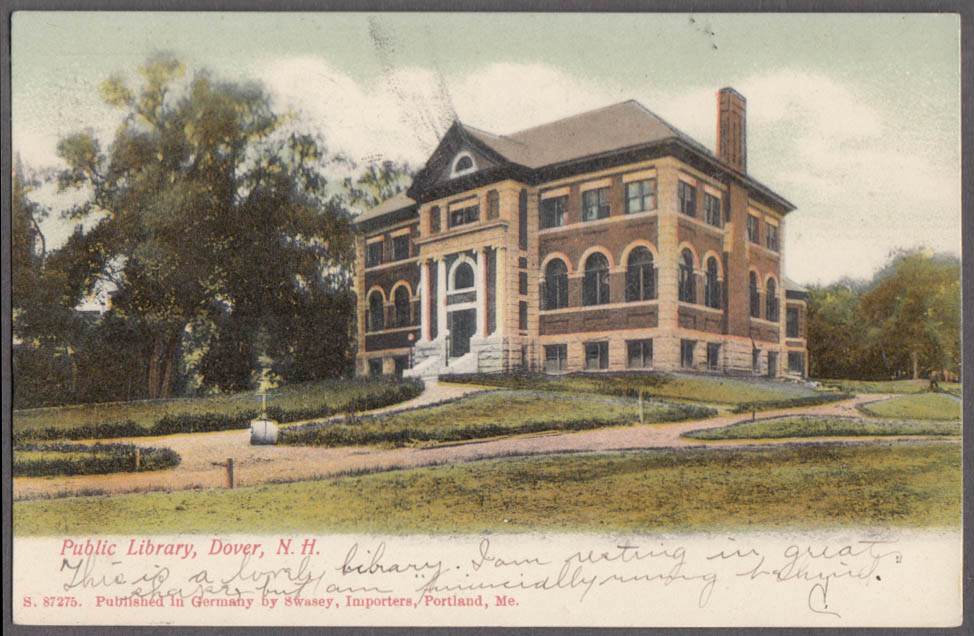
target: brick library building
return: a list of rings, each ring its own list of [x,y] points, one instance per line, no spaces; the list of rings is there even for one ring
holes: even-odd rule
[[[807,292],[784,277],[785,219],[795,206],[746,173],[746,100],[737,91],[727,87],[717,92],[717,149],[714,153],[632,100],[507,135],[496,135],[455,121],[406,192],[397,195],[356,218],[356,289],[358,301],[358,375],[400,374],[430,378],[445,374],[536,371],[551,373],[653,370],[801,378],[807,374],[805,330]]]

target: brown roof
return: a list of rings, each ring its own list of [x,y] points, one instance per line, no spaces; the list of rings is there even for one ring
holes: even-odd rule
[[[372,219],[415,205],[415,201],[407,196],[405,192],[400,192],[380,203],[375,207],[361,214],[353,220],[356,224]]]
[[[507,135],[498,135],[461,124],[464,131],[511,162],[533,169],[551,166],[669,140],[679,140],[707,159],[726,166],[711,150],[667,122],[635,100],[630,100],[583,113]],[[749,175],[741,175],[747,184],[790,209],[795,209],[792,204]]]
[[[456,121],[452,128],[483,146],[483,150],[495,152],[500,159],[533,171],[627,150],[643,148],[661,142],[676,141],[702,157],[738,174],[747,185],[788,209],[794,209],[793,205],[748,175],[739,173],[719,159],[712,151],[673,126],[635,100],[629,100],[506,135],[497,135]],[[416,203],[413,199],[401,193],[357,218],[357,223],[395,212]],[[409,191],[416,195],[415,189],[430,169],[429,161]]]
[[[507,135],[497,135],[465,125],[464,130],[512,162],[531,168],[538,168],[669,139],[678,138],[690,143],[697,149],[713,156],[708,150],[634,100],[623,102],[583,113]]]

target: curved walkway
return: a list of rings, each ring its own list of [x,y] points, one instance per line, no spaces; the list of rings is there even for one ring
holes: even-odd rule
[[[495,438],[479,441],[391,449],[356,447],[250,446],[249,432],[240,430],[106,441],[133,443],[142,446],[167,446],[180,454],[182,461],[178,467],[163,471],[58,477],[14,478],[13,486],[14,499],[24,499],[147,491],[161,491],[227,487],[226,459],[234,458],[235,483],[239,487],[314,479],[330,476],[453,463],[498,457],[568,452],[703,446],[708,444],[680,437],[684,433],[699,429],[726,426],[750,419],[750,415],[735,414],[682,422],[606,428],[577,432],[555,432]],[[855,409],[863,404],[896,396],[885,394],[860,396],[838,403],[761,412],[762,419],[784,415],[836,415],[868,419]],[[441,384],[413,400],[377,411],[390,412],[432,403],[481,389],[476,387]],[[754,440],[719,442],[721,447],[754,445]],[[794,439],[760,442],[764,444],[796,443]],[[814,438],[813,443],[846,438]]]
[[[498,387],[476,385],[472,384],[442,383],[435,381],[426,381],[424,391],[416,397],[406,401],[367,411],[357,411],[356,415],[373,415],[394,413],[433,405],[440,402],[451,401],[472,393],[487,390],[494,390]],[[345,420],[346,414],[339,414],[324,419],[318,418],[286,423],[287,427],[316,422],[320,423],[337,422]]]

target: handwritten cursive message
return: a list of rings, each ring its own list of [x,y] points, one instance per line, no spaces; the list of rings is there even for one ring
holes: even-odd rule
[[[612,538],[587,536],[550,538],[502,536],[454,538],[342,537],[74,537],[30,541],[35,554],[40,541],[49,552],[35,564],[45,570],[41,577],[17,583],[14,602],[21,615],[55,616],[70,612],[92,617],[129,617],[129,622],[200,622],[218,616],[237,624],[372,624],[417,624],[419,615],[443,615],[443,624],[533,623],[539,615],[550,617],[554,606],[567,621],[619,607],[618,624],[654,624],[653,616],[682,616],[687,624],[710,624],[730,609],[759,611],[758,599],[771,599],[796,623],[843,625],[843,620],[861,616],[862,602],[889,603],[891,591],[901,592],[910,562],[909,546],[898,537],[801,540],[730,537],[693,538],[638,536]]]

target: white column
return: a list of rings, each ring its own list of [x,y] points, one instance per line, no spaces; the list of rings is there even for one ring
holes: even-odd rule
[[[486,326],[486,303],[487,283],[486,279],[487,273],[486,261],[487,255],[487,247],[483,247],[476,251],[477,263],[477,267],[475,283],[476,299],[476,334],[487,337]]]
[[[447,332],[447,319],[446,302],[447,278],[445,258],[441,256],[436,259],[437,267],[437,324],[438,332],[437,339],[442,340],[446,338]]]
[[[495,306],[495,335],[500,336],[504,336],[504,327],[507,314],[506,297],[506,266],[507,252],[506,247],[498,246],[496,256]]]
[[[421,325],[420,342],[428,342],[430,339],[430,318],[429,313],[430,291],[428,268],[428,262],[424,260],[419,263],[420,269],[420,309]]]

